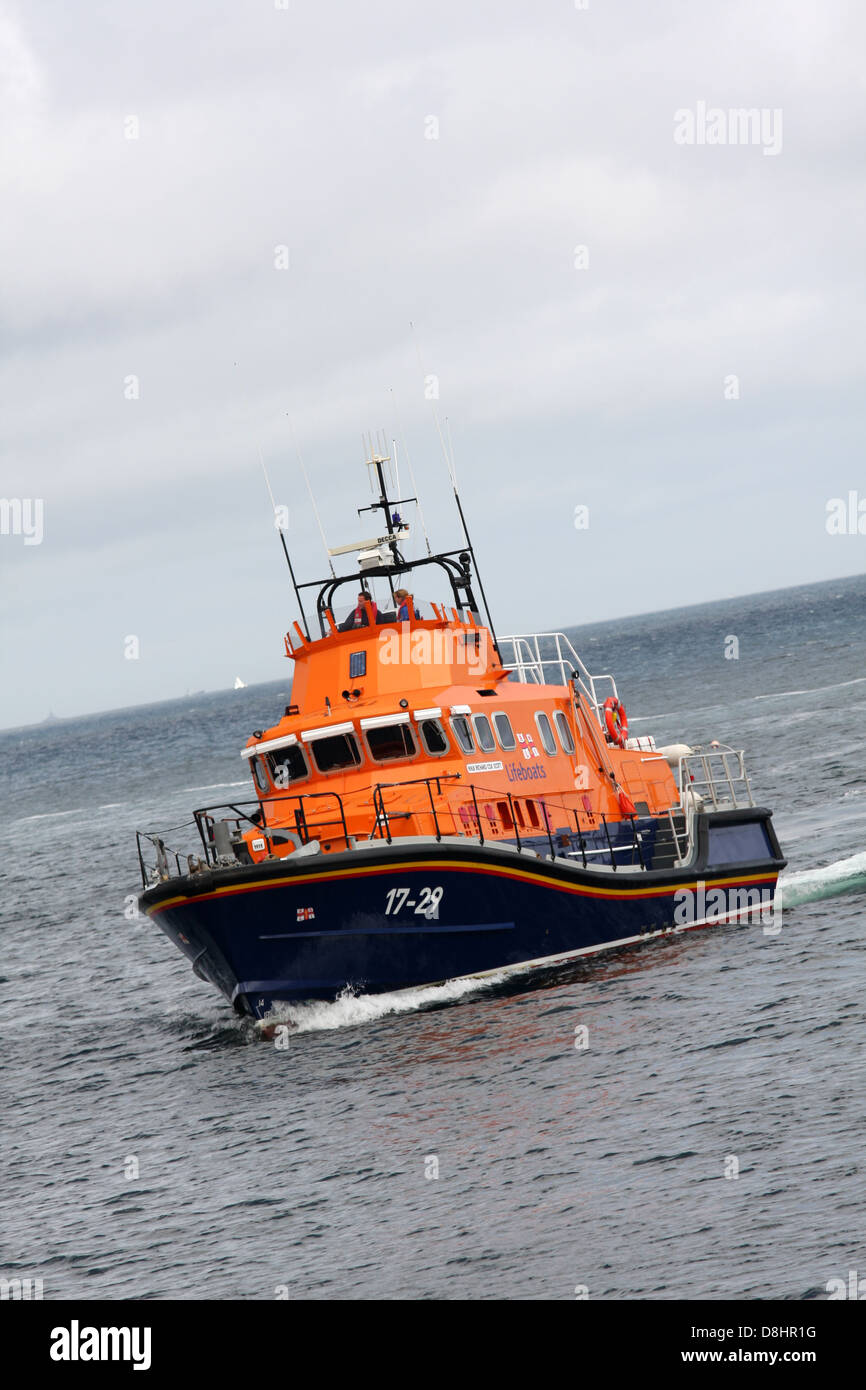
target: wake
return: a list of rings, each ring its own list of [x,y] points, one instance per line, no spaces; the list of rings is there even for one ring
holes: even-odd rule
[[[866,891],[866,851],[822,867],[796,872],[792,874],[784,873],[780,876],[779,887],[784,908],[792,907],[805,903],[847,894]]]

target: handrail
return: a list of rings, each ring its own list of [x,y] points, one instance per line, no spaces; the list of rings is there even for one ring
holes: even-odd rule
[[[193,820],[173,829],[196,828],[203,851],[203,858],[169,847],[158,832],[136,832],[137,853],[143,886],[172,877],[168,859],[174,858],[177,875],[226,862],[218,847],[215,812],[232,812],[224,820],[229,829],[229,840],[235,844],[242,822],[252,826],[274,855],[276,845],[288,839],[305,845],[313,838],[324,839],[328,831],[340,836],[348,849],[351,843],[345,801],[357,793],[339,793],[329,790],[214,804],[195,810]],[[443,783],[451,783],[454,791],[460,792],[461,773],[442,773],[435,776],[376,783],[372,790],[373,823],[355,829],[355,834],[380,835],[390,845],[394,842],[393,819],[411,819],[416,815],[429,816],[437,842],[446,834],[476,834],[481,844],[490,842],[490,832],[485,830],[485,816],[496,834],[497,825],[520,854],[526,848],[527,827],[519,824],[515,796],[503,788],[465,781],[458,801],[444,795]],[[554,837],[557,813],[561,813],[560,829],[574,821],[581,861],[586,868],[589,855],[606,854],[614,871],[624,862],[617,857],[630,849],[632,865],[636,858],[644,870],[647,866],[636,817],[610,819],[603,811],[593,812],[607,848],[588,850],[577,807],[542,794],[531,799],[538,801],[545,821],[536,836],[533,826],[529,832],[530,843],[546,833],[551,860],[559,857]],[[279,826],[256,819],[272,803],[295,805],[294,831],[287,816]],[[423,804],[407,799],[400,811],[388,809],[386,793],[414,787],[424,788]],[[324,819],[308,819],[310,803],[330,797],[336,801],[338,815]],[[631,844],[626,836],[615,844],[610,827],[627,823],[631,826]],[[683,848],[671,812],[667,812],[678,857],[682,860]],[[489,806],[483,811],[479,800],[487,797],[500,803],[499,819]],[[156,850],[156,864],[146,862],[143,850],[146,841]],[[698,805],[690,782],[683,796],[687,807]],[[729,786],[736,787],[740,765],[730,770]],[[362,793],[369,807],[370,791],[365,788]],[[181,857],[187,860],[188,870],[181,868]],[[687,830],[684,842],[688,845],[691,833]],[[506,822],[505,801],[510,825]],[[457,810],[463,826],[458,825]]]
[[[194,857],[181,850],[177,850],[167,845],[162,837],[155,832],[136,831],[136,842],[137,854],[143,887],[147,889],[149,867],[145,861],[142,849],[142,840],[151,844],[156,852],[156,862],[149,870],[155,873],[157,880],[166,882],[171,876],[168,863],[169,856],[174,857],[177,876],[181,877],[180,859],[182,855],[187,859],[188,866]],[[176,830],[192,828],[193,822],[188,822],[172,828]]]
[[[690,805],[696,808],[704,799],[711,799],[713,809],[751,807],[755,805],[745,763],[744,751],[725,747],[697,749],[679,759],[680,806],[684,812]]]
[[[680,834],[675,824],[673,808],[669,808],[667,814],[676,853],[676,858],[677,862],[682,863],[688,858],[690,838],[688,824],[687,820],[683,837],[685,845],[685,851],[680,844]]]
[[[574,677],[589,700],[600,721],[604,700],[597,686],[604,683],[610,694],[617,698],[617,687],[612,674],[592,675],[584,664],[567,636],[561,632],[544,632],[529,634],[519,634],[498,638],[503,665],[511,668],[520,683],[555,684],[567,686]],[[558,681],[547,681],[545,670],[551,666],[559,677]],[[553,654],[545,656],[542,651],[541,642],[553,647]],[[508,659],[504,647],[511,643],[512,658]]]
[[[433,794],[433,784],[436,783],[436,794],[442,796],[441,785],[442,781],[461,780],[461,773],[441,773],[433,777],[409,779],[404,781],[376,783],[373,790],[373,807],[375,814],[372,836],[384,825],[388,844],[392,842],[390,823],[395,813],[389,812],[385,806],[384,797],[384,790],[414,786],[426,786],[436,833],[437,841],[441,841],[442,835]]]
[[[208,813],[227,809],[234,812],[238,826],[242,820],[251,825],[267,843],[269,852],[273,854],[273,845],[276,834],[286,829],[281,825],[266,825],[245,812],[242,807],[255,806],[261,811],[265,802],[298,803],[296,813],[296,824],[299,812],[304,832],[302,839],[309,840],[309,829],[323,829],[333,826],[340,826],[347,846],[349,842],[349,834],[342,797],[336,790],[316,793],[307,792],[228,803],[217,803],[195,810],[194,815],[204,849],[207,864],[216,863],[218,858],[212,839],[205,832],[205,827],[212,828],[215,819]],[[332,797],[336,800],[339,812],[338,818],[333,820],[308,821],[304,809],[304,802]]]

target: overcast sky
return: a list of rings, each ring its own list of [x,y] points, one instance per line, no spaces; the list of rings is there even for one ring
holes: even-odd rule
[[[0,533],[3,726],[139,702],[283,675],[282,634],[296,615],[258,461],[262,449],[278,501],[291,507],[290,542],[301,574],[316,578],[326,566],[294,451],[292,420],[332,547],[371,533],[353,509],[368,501],[360,432],[381,428],[406,440],[434,543],[460,543],[424,377],[435,374],[484,579],[500,632],[556,627],[866,571],[866,536],[827,534],[827,501],[866,489],[863,444],[866,9],[838,0],[619,0],[447,3],[249,0],[97,0],[0,3],[0,378],[2,498],[43,501],[44,538]],[[766,139],[680,144],[686,110],[700,123],[701,102],[711,110],[764,109]],[[589,528],[574,528],[578,505],[589,507]],[[128,636],[141,644],[137,661],[124,656]]]

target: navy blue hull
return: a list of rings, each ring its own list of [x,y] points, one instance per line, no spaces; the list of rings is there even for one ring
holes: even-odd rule
[[[759,862],[710,867],[698,861],[686,870],[601,872],[476,844],[385,844],[361,853],[322,855],[207,871],[148,889],[141,905],[191,960],[196,972],[222,990],[238,1011],[261,1019],[276,1001],[335,998],[347,985],[364,992],[390,991],[590,953],[662,932],[746,916],[747,909],[770,905],[782,859],[774,855]]]

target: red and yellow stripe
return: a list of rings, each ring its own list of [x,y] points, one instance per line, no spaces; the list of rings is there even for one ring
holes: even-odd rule
[[[445,869],[455,872],[479,874],[525,882],[578,896],[599,899],[632,900],[670,895],[678,891],[694,891],[697,882],[704,882],[707,892],[719,888],[775,883],[779,873],[773,872],[719,879],[702,877],[660,887],[610,888],[568,883],[522,869],[472,864],[449,860],[425,860],[396,864],[392,866],[361,866],[328,872],[291,875],[262,881],[224,886],[207,893],[177,895],[145,909],[151,917],[181,903],[203,902],[219,898],[311,883],[326,884],[344,879],[423,872],[428,874]]]

